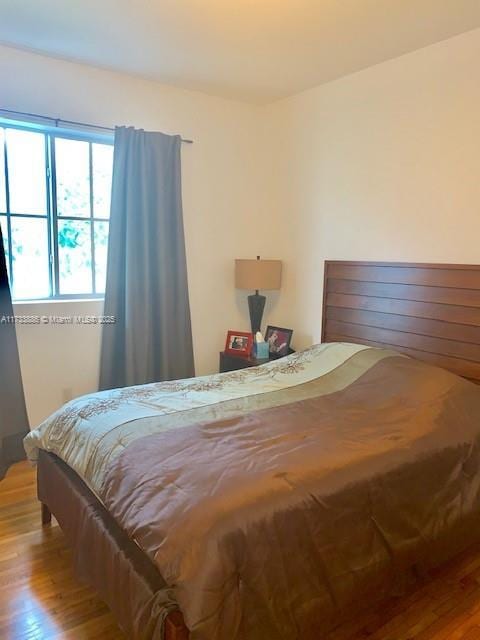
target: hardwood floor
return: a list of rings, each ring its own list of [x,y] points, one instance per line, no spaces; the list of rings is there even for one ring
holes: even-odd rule
[[[121,633],[107,607],[90,589],[86,588],[75,579],[71,567],[71,557],[60,529],[54,520],[52,526],[42,529],[40,521],[40,506],[36,499],[36,485],[35,472],[25,461],[12,467],[4,480],[0,482],[0,640],[125,640],[125,636]]]
[[[94,593],[77,582],[71,569],[71,556],[58,525],[42,528],[40,522],[40,508],[36,499],[35,472],[27,463],[20,463],[11,468],[6,478],[0,482],[0,640],[126,640],[106,607]],[[329,640],[480,640],[480,545],[452,561],[409,595],[391,602],[379,612],[366,615],[362,619],[331,634]]]

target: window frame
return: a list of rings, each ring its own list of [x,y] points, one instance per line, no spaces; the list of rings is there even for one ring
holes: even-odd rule
[[[0,117],[0,129],[13,129],[39,133],[44,136],[45,148],[46,215],[14,213],[10,212],[9,170],[6,137],[0,151],[3,155],[4,161],[6,212],[0,212],[0,219],[5,218],[7,229],[8,262],[10,278],[14,280],[12,244],[12,218],[27,219],[42,219],[47,221],[48,245],[48,261],[50,296],[34,298],[13,298],[13,304],[38,303],[52,301],[85,300],[93,299],[100,300],[104,299],[105,293],[96,293],[96,271],[94,238],[96,222],[110,222],[110,218],[95,216],[93,185],[93,143],[113,146],[114,139],[113,134],[104,134],[93,131],[50,126],[31,122],[26,122]],[[83,141],[89,143],[89,202],[90,216],[58,215],[56,193],[55,142],[56,138]],[[58,221],[69,220],[89,222],[91,226],[90,231],[92,292],[89,293],[65,294],[60,293],[60,279],[58,233]]]

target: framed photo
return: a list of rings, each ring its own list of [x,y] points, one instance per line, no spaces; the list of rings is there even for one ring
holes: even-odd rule
[[[253,335],[252,333],[236,331],[228,331],[227,336],[225,349],[225,353],[242,357],[248,358],[251,354],[253,343]]]
[[[293,331],[291,329],[272,326],[267,326],[265,337],[265,341],[269,344],[269,353],[271,358],[286,356],[289,352]]]

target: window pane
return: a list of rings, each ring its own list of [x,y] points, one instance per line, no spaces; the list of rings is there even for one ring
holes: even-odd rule
[[[92,293],[92,268],[91,245],[91,223],[87,221],[67,220],[58,220],[59,278],[60,294],[85,294]]]
[[[4,129],[0,128],[0,212],[6,212],[6,202],[5,179],[5,173],[4,150],[4,140],[5,136]]]
[[[8,276],[10,281],[9,261],[8,238],[8,233],[7,220],[6,216],[0,216],[0,223],[3,239],[3,244],[4,248],[7,267]]]
[[[9,179],[10,209],[11,213],[26,214],[35,214],[46,215],[47,208],[46,199],[46,173],[45,150],[45,138],[44,134],[6,128],[7,154]]]
[[[95,257],[95,267],[96,289],[97,293],[105,293],[108,242],[109,222],[95,222],[94,225]]]
[[[107,218],[110,216],[110,207],[111,187],[113,163],[113,145],[93,144],[92,149],[93,181],[94,217]]]
[[[30,299],[46,297],[50,296],[49,267],[47,220],[39,218],[11,217],[12,239],[13,277],[13,297],[17,299]]]
[[[57,211],[59,216],[90,217],[90,183],[89,160],[89,143],[84,141],[55,138],[55,147],[56,183],[57,193]]]

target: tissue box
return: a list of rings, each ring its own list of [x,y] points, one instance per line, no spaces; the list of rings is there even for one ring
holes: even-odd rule
[[[268,359],[269,357],[269,346],[267,342],[255,342],[254,345],[254,352],[256,359]]]

